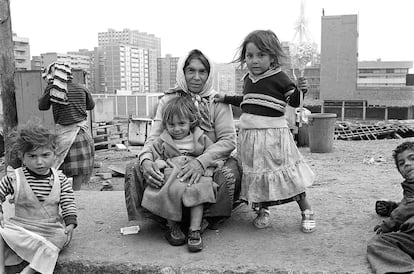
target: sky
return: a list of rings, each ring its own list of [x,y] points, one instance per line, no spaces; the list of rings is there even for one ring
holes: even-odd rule
[[[291,41],[295,34],[295,24],[299,17],[301,0],[128,0],[73,0],[69,1],[57,0],[10,0],[11,6],[12,29],[18,36],[29,38],[32,56],[48,52],[64,53],[81,49],[92,49],[98,45],[98,32],[105,32],[110,28],[120,31],[126,28],[152,34],[161,39],[161,53],[179,57],[192,49],[197,48],[201,50],[217,63],[231,62],[244,38],[250,32],[257,29],[269,29],[274,31],[281,41]],[[326,16],[334,15],[357,14],[359,31],[359,62],[380,59],[384,61],[414,61],[414,46],[413,25],[414,0],[305,0],[305,15],[313,41],[320,45],[321,17],[323,8]]]

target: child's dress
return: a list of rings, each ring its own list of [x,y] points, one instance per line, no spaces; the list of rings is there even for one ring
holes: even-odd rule
[[[182,221],[182,206],[191,207],[206,203],[216,203],[217,184],[213,181],[212,177],[202,176],[197,184],[187,186],[187,182],[182,182],[176,178],[182,166],[202,153],[212,143],[200,128],[196,127],[191,135],[194,145],[190,153],[183,153],[178,149],[177,145],[165,129],[160,136],[153,144],[153,150],[154,160],[161,159],[167,161],[171,166],[164,169],[165,184],[159,189],[150,187],[146,187],[143,195],[142,206],[158,216],[173,221]]]
[[[225,102],[241,107],[243,112],[240,118],[239,125],[240,130],[238,135],[237,150],[239,159],[242,165],[243,172],[240,198],[253,204],[253,208],[259,204],[267,206],[282,204],[287,202],[301,200],[306,194],[305,190],[312,184],[315,176],[298,149],[294,141],[284,114],[287,106],[286,98],[295,92],[296,86],[283,71],[278,69],[269,71],[258,77],[247,74],[244,78],[244,85],[243,96],[226,96]]]
[[[23,172],[22,168],[15,169],[15,179],[12,183],[15,191],[13,199],[15,206],[15,215],[8,220],[4,222],[4,228],[0,228],[0,233],[6,243],[5,248],[5,259],[6,265],[14,265],[20,263],[22,259],[29,262],[31,268],[41,273],[53,273],[58,257],[60,250],[62,249],[68,238],[65,233],[65,227],[61,216],[59,212],[59,206],[61,197],[61,185],[57,170],[52,169],[54,181],[52,189],[47,198],[41,203],[33,192]]]

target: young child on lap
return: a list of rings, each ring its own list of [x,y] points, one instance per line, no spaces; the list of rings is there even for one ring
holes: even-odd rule
[[[198,126],[198,111],[191,98],[183,93],[183,96],[178,96],[170,100],[164,108],[162,118],[162,122],[164,130],[160,136],[152,145],[152,155],[154,161],[162,172],[165,178],[165,184],[159,189],[148,186],[143,193],[142,206],[158,216],[167,219],[167,230],[165,236],[169,243],[176,246],[185,244],[186,238],[179,225],[183,220],[183,207],[189,209],[190,213],[190,225],[187,240],[187,245],[190,252],[202,251],[203,245],[201,234],[201,226],[204,208],[205,204],[216,202],[216,194],[217,186],[213,181],[212,177],[213,173],[213,167],[207,167],[204,174],[196,184],[192,184],[187,180],[184,182],[176,178],[182,166],[203,153],[212,143],[211,141]]]

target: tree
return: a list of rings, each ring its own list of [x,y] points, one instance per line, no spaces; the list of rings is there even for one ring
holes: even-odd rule
[[[16,168],[17,159],[10,153],[11,147],[9,144],[9,140],[8,136],[10,131],[18,125],[14,78],[15,70],[15,62],[12,30],[11,25],[10,0],[0,0],[0,78],[1,84],[0,88],[3,108],[3,134],[5,142],[6,156],[6,164]]]

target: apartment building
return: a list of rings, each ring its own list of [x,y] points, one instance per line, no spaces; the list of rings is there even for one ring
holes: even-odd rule
[[[177,62],[178,64],[179,57],[173,57],[169,54],[168,54],[164,57],[157,58],[157,72],[158,86],[158,90],[159,92],[163,92],[175,86],[176,82]]]
[[[119,91],[130,91],[133,93],[146,93],[150,92],[150,79],[149,70],[150,49],[143,48],[127,44],[113,44],[102,47],[103,51],[104,69],[106,93],[116,93]]]
[[[31,61],[31,70],[40,70],[42,69],[41,58],[40,56],[32,56]]]
[[[13,33],[13,37],[12,37],[14,49],[15,65],[16,69],[19,70],[30,70],[31,68],[30,53],[30,48],[29,39],[27,38],[17,36],[17,34]]]
[[[413,67],[413,61],[381,61],[380,59],[375,61],[362,61],[358,62],[358,76],[357,83],[358,87],[402,87],[407,85],[406,80],[409,69]]]
[[[236,92],[236,69],[237,65],[232,63],[230,64],[225,63],[223,64],[215,64],[215,74],[216,74],[213,78],[213,86],[215,90],[226,93],[231,94],[235,94]]]
[[[148,77],[149,85],[149,89],[141,92],[158,92],[157,71],[157,60],[161,55],[161,39],[150,34],[136,30],[124,29],[121,31],[117,31],[109,28],[107,32],[98,32],[98,47],[108,48],[106,46],[117,45],[121,45],[125,46],[129,45],[134,48],[138,49],[139,48],[146,52],[148,58],[142,61],[143,63],[147,62],[148,65],[145,69],[148,71],[143,75],[139,77]],[[108,86],[108,92],[111,92],[111,87]],[[105,79],[110,76],[105,74]],[[107,53],[104,55],[111,55],[111,53]],[[129,58],[128,56],[124,56],[124,58]],[[129,82],[133,81],[130,78]],[[136,61],[130,61],[133,63]]]
[[[405,85],[409,68],[412,67],[412,62],[382,62],[378,60],[374,62],[358,61],[358,15],[340,15],[338,16],[322,16],[321,51],[320,90],[320,98],[322,102],[321,111],[336,113],[339,119],[383,120],[392,119],[414,119],[414,87]]]

